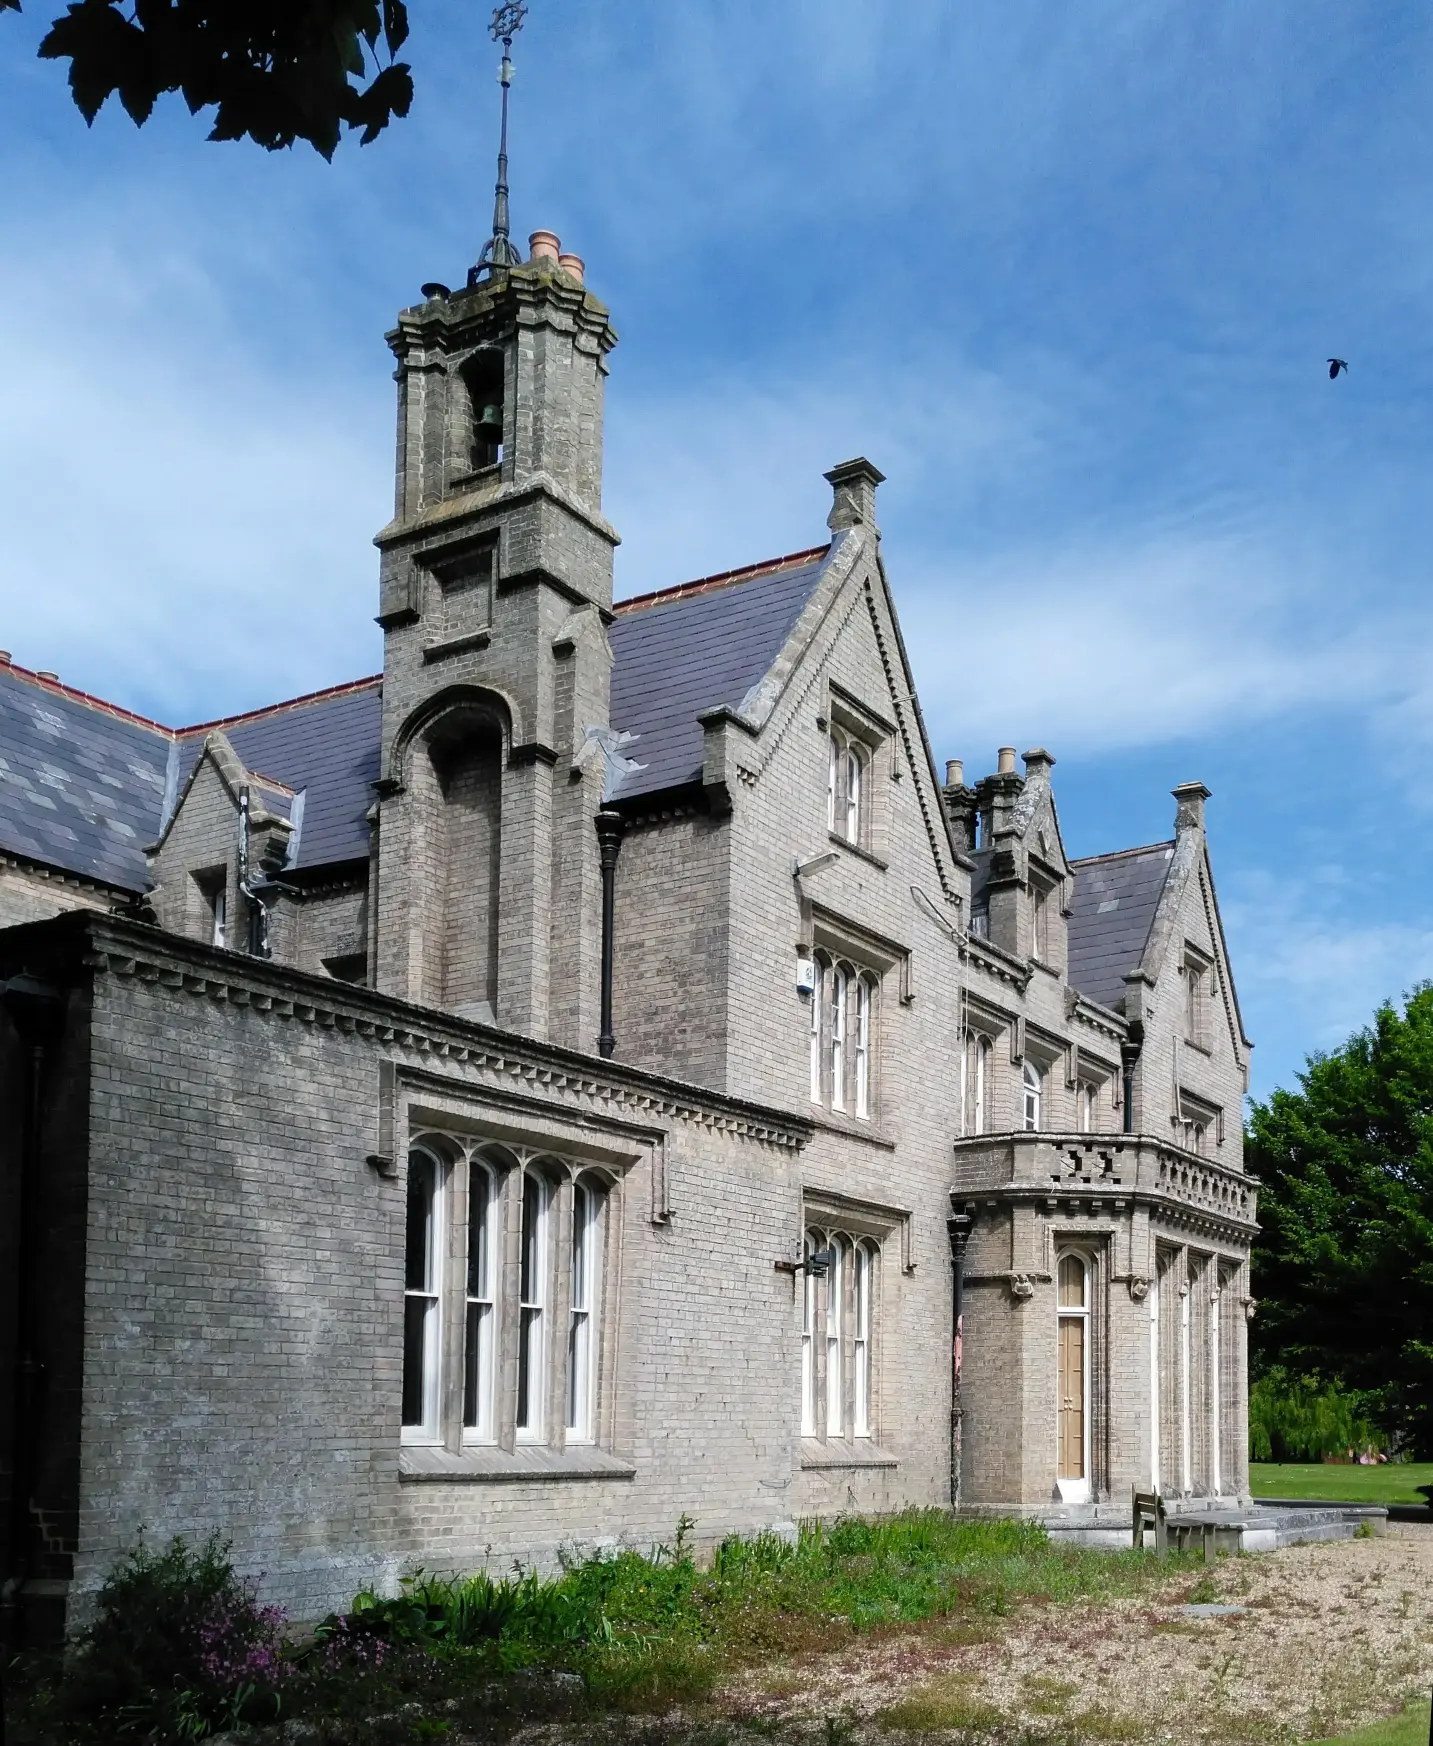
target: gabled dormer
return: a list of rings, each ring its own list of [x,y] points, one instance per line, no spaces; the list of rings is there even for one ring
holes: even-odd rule
[[[265,957],[270,956],[269,909],[278,892],[277,881],[296,856],[302,823],[304,795],[245,766],[223,731],[209,732],[182,785],[178,779],[182,748],[176,743],[171,751],[174,791],[157,841],[146,850],[152,883],[148,898],[160,927],[223,948]]]

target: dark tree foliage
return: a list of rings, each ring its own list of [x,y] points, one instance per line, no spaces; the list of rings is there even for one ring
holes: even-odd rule
[[[370,143],[394,117],[407,115],[412,99],[411,68],[393,58],[409,33],[404,0],[129,0],[72,0],[41,41],[40,56],[70,61],[69,83],[76,105],[89,123],[114,93],[137,126],[145,123],[162,93],[181,92],[192,114],[212,106],[217,112],[211,140],[251,139],[270,151],[305,140],[330,159],[344,127],[362,130],[361,143]],[[20,0],[0,0],[0,10],[20,8]]]
[[[1338,1051],[1310,1058],[1298,1092],[1277,1091],[1267,1103],[1252,1106],[1247,1165],[1260,1180],[1260,1238],[1254,1252],[1254,1291],[1260,1306],[1253,1326],[1256,1366],[1283,1365],[1296,1374],[1321,1376],[1375,1397],[1377,1417],[1388,1432],[1405,1437],[1420,1456],[1433,1456],[1433,984],[1416,987],[1401,1012],[1388,1004]]]

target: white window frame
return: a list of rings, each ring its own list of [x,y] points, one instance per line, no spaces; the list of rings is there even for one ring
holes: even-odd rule
[[[584,1443],[594,1442],[594,1412],[596,1385],[598,1306],[601,1300],[602,1224],[606,1200],[590,1177],[583,1174],[573,1183],[570,1271],[566,1441]]]
[[[842,841],[860,848],[866,847],[870,806],[870,774],[873,757],[872,747],[865,739],[833,724],[828,731],[828,771],[827,816],[828,831]]]
[[[825,1430],[828,1439],[842,1437],[845,1426],[844,1364],[845,1282],[845,1245],[838,1236],[827,1240],[831,1258],[825,1279]]]
[[[548,1316],[550,1285],[549,1231],[553,1197],[552,1184],[541,1168],[529,1163],[522,1168],[520,1181],[517,1398],[515,1421],[516,1440],[520,1443],[546,1442],[546,1407]],[[535,1217],[529,1227],[529,1184],[534,1190]]]
[[[987,1130],[990,1067],[992,1056],[992,1041],[982,1033],[977,1033],[973,1040],[974,1069],[972,1074],[973,1088],[971,1115],[971,1132],[975,1135],[983,1135]]]
[[[1091,1498],[1091,1459],[1092,1449],[1091,1426],[1093,1331],[1092,1305],[1093,1273],[1090,1256],[1082,1250],[1067,1248],[1057,1251],[1055,1259],[1055,1294],[1057,1322],[1069,1319],[1079,1320],[1083,1322],[1082,1407],[1082,1476],[1066,1476],[1059,1473],[1059,1379],[1058,1338],[1055,1384],[1056,1422],[1056,1476],[1061,1497],[1064,1502],[1089,1502]],[[1081,1304],[1078,1308],[1063,1306],[1060,1301],[1060,1274],[1066,1260],[1074,1260],[1081,1269]]]
[[[802,1437],[830,1442],[872,1438],[875,1434],[877,1285],[881,1238],[811,1223],[804,1232],[800,1360],[800,1430]],[[823,1250],[831,1255],[831,1261],[820,1276],[811,1270],[812,1257]]]
[[[825,1014],[827,966],[823,958],[817,956],[813,959],[810,1032],[810,1101],[819,1105],[824,1104],[824,1064],[823,1047]]]
[[[494,1382],[498,1307],[494,1281],[499,1276],[501,1183],[500,1171],[479,1152],[469,1157],[467,1182],[468,1208],[462,1348],[463,1384],[463,1441],[484,1444],[493,1442]],[[478,1190],[482,1196],[481,1216],[477,1220]]]
[[[1021,1115],[1023,1132],[1040,1132],[1043,1109],[1045,1073],[1027,1054],[1022,1064],[1021,1079]]]
[[[803,1237],[803,1263],[801,1357],[801,1406],[800,1429],[803,1436],[811,1437],[816,1435],[815,1385],[816,1374],[814,1340],[817,1288],[817,1279],[809,1263],[819,1244],[809,1229]]]
[[[809,1039],[810,1101],[840,1115],[868,1122],[875,1112],[877,1062],[875,1052],[879,1021],[878,1002],[881,979],[877,971],[821,947],[814,952]]]
[[[829,1038],[830,1068],[830,1108],[837,1113],[844,1113],[846,1108],[846,1033],[849,1016],[849,971],[844,964],[836,964],[832,971],[832,995]]]
[[[441,1440],[444,1274],[450,1165],[436,1149],[418,1143],[409,1150],[404,1233],[404,1288],[401,1435],[404,1442],[432,1444]],[[420,1279],[412,1278],[415,1168],[432,1173],[432,1187],[426,1210],[426,1234]],[[408,1413],[411,1377],[409,1365],[417,1357],[419,1409],[415,1417]],[[421,1339],[415,1351],[410,1332],[415,1308],[421,1307]]]
[[[1097,1088],[1094,1083],[1081,1077],[1076,1083],[1076,1129],[1082,1133],[1096,1132]]]
[[[869,1438],[871,1434],[871,1297],[873,1258],[869,1241],[861,1240],[856,1243],[853,1250],[852,1355],[853,1387],[852,1412],[852,1435],[857,1438]]]

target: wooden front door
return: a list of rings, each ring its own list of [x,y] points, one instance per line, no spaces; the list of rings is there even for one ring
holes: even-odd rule
[[[1086,1322],[1084,1317],[1060,1316],[1058,1327],[1058,1474],[1061,1479],[1085,1479],[1085,1412]]]

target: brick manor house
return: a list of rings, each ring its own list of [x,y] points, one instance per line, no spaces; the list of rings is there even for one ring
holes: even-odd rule
[[[1064,1529],[1126,1528],[1132,1485],[1191,1500],[1246,1498],[1246,1323],[1255,1194],[1240,1157],[1248,1053],[1216,903],[1198,782],[1177,788],[1171,840],[1071,862],[1062,844],[1048,752],[1003,750],[979,781],[932,759],[879,543],[876,468],[863,458],[832,467],[826,537],[806,551],[613,604],[614,530],[602,516],[603,398],[614,332],[577,259],[539,231],[527,260],[435,287],[397,318],[397,509],[379,536],[383,674],[224,721],[168,729],[3,659],[0,686],[0,1577],[32,1637],[71,1621],[136,1536],[226,1534],[269,1598],[311,1618],[416,1564],[448,1570],[666,1536],[687,1511],[704,1539],[841,1513],[927,1505],[1038,1515]]]

